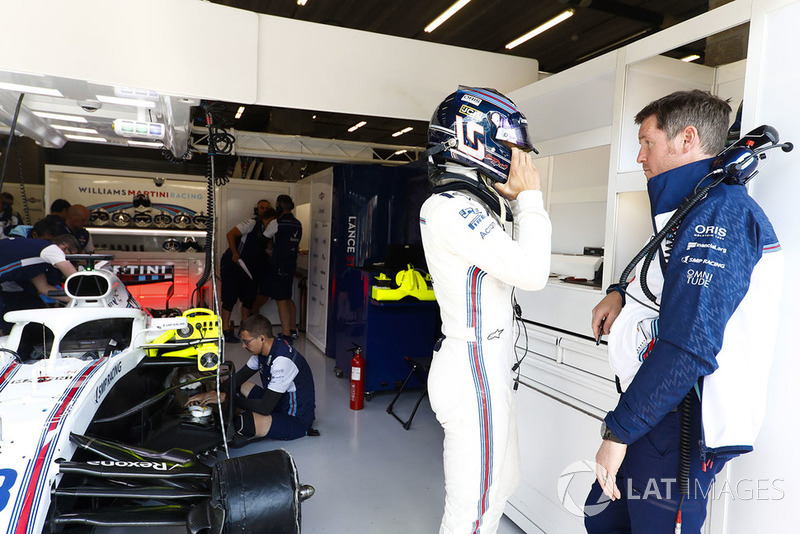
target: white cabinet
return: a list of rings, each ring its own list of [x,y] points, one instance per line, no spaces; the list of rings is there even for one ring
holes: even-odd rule
[[[519,356],[525,355],[520,368],[520,378],[517,392],[518,422],[521,456],[521,483],[515,495],[509,500],[505,513],[527,532],[576,534],[584,532],[582,517],[570,511],[582,505],[594,479],[588,464],[578,462],[593,460],[599,441],[600,418],[616,404],[616,390],[605,359],[605,344],[598,346],[587,339],[521,322],[526,332],[519,337],[517,352]]]

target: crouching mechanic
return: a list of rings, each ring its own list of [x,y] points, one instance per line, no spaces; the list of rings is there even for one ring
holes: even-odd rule
[[[440,533],[496,532],[507,499],[513,494],[519,481],[520,464],[516,420],[516,401],[512,388],[514,323],[513,289],[537,290],[545,286],[549,276],[551,223],[543,205],[539,174],[532,161],[525,118],[512,101],[495,90],[461,87],[439,105],[429,124],[429,176],[434,193],[421,207],[420,222],[425,255],[441,314],[443,338],[434,354],[428,380],[431,405],[444,431],[445,508]],[[505,221],[513,219],[513,237],[504,231]]]
[[[252,355],[245,366],[233,375],[236,407],[243,410],[236,415],[234,426],[238,434],[247,438],[259,438],[264,437],[280,440],[291,440],[307,435],[315,418],[315,393],[312,373],[304,357],[286,341],[273,338],[271,322],[261,315],[251,315],[241,322],[241,337],[243,345]],[[185,405],[205,405],[219,402],[216,391],[193,395]],[[248,381],[256,372],[260,374],[261,386]],[[221,401],[226,400],[227,380],[221,387]]]
[[[653,261],[647,278],[638,265],[634,283],[627,286],[627,298],[613,286],[591,314],[594,335],[609,334],[609,360],[623,391],[616,408],[605,416],[602,445],[596,455],[597,477],[585,504],[600,513],[586,515],[585,524],[589,534],[626,532],[654,534],[700,534],[704,522],[710,485],[727,460],[752,449],[765,413],[768,377],[776,340],[783,265],[778,239],[766,215],[741,184],[720,183],[695,205],[659,247],[659,258]],[[711,185],[707,175],[712,168],[714,157],[725,145],[730,108],[726,102],[704,91],[675,92],[649,104],[638,113],[640,151],[637,159],[646,175],[655,231],[661,231],[683,200],[699,187]],[[685,452],[688,456],[688,495],[679,490],[683,425],[686,429]],[[647,296],[640,285],[644,277],[651,295]]]

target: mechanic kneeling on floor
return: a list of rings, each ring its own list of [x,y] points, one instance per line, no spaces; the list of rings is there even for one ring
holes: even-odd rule
[[[241,321],[241,342],[252,355],[245,366],[233,376],[236,393],[235,404],[241,411],[235,417],[234,426],[238,434],[246,438],[257,438],[266,437],[271,439],[292,440],[310,433],[315,416],[315,393],[312,373],[304,357],[285,340],[273,338],[271,321],[260,315],[252,315]],[[216,390],[192,396],[185,404],[203,406],[219,402]],[[257,371],[261,376],[262,387],[248,381]],[[226,400],[227,380],[221,387],[221,402]]]

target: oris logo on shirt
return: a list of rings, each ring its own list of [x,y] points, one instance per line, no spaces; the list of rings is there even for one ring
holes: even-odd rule
[[[727,229],[717,226],[696,225],[694,229],[695,233],[695,237],[715,237],[720,239],[724,239],[727,233]]]

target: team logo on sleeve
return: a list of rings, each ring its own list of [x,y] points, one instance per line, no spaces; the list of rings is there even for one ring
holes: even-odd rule
[[[693,269],[689,269],[686,274],[687,278],[686,283],[689,285],[695,286],[710,287],[710,284],[713,277],[713,274],[702,271],[698,271]]]
[[[694,248],[705,248],[717,251],[726,254],[728,250],[724,247],[721,247],[713,243],[707,243],[689,242],[687,245],[687,250],[690,250]]]
[[[707,225],[700,224],[695,226],[694,231],[694,236],[701,238],[716,238],[724,240],[727,234],[727,229],[719,226]]]

